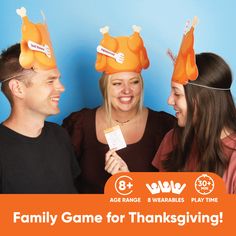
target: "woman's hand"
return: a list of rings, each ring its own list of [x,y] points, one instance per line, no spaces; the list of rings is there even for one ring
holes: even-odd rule
[[[111,149],[113,150],[109,150],[106,154],[105,161],[105,170],[109,173],[113,175],[117,173],[124,172],[129,172],[128,166],[127,165],[121,157],[116,153],[114,149]]]

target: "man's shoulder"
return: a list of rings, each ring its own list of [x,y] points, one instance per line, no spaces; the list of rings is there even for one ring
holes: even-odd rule
[[[2,128],[4,128],[2,123],[0,123],[0,136],[4,133],[4,129]]]
[[[58,124],[53,122],[45,121],[44,126],[48,128],[57,128],[55,129],[60,128],[60,124],[59,126]]]
[[[44,126],[45,129],[48,129],[60,132],[62,132],[65,130],[58,124],[53,122],[45,121]]]
[[[52,139],[57,142],[69,142],[69,137],[67,131],[61,126],[56,123],[50,122],[46,121],[44,127],[45,130],[43,131],[47,134],[43,136],[46,138],[46,136],[48,140],[48,138]]]
[[[0,123],[0,144],[3,144],[3,142],[12,138],[13,138],[18,135],[17,133],[3,125],[4,124]]]

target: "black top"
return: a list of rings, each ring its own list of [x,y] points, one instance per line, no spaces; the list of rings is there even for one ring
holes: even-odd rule
[[[36,138],[27,137],[16,132],[8,128],[2,124],[0,124],[0,192],[5,193],[76,193],[77,191],[74,185],[74,179],[80,172],[70,140],[66,132],[59,125],[45,121],[45,124],[40,135]]]
[[[111,175],[104,170],[105,164],[105,155],[109,148],[107,144],[104,144],[98,141],[96,135],[95,121],[96,109],[85,109],[73,113],[63,121],[63,126],[66,128],[70,135],[77,154],[82,172],[79,178],[78,187],[80,193],[104,193],[104,186],[107,180]],[[133,144],[129,144],[126,148],[116,151],[127,164],[130,171],[141,172],[146,172],[157,171],[151,164],[157,150],[164,136],[169,130],[173,128],[175,121],[174,117],[164,112],[158,112],[148,109],[149,113],[148,114],[147,122],[143,136],[139,141]]]

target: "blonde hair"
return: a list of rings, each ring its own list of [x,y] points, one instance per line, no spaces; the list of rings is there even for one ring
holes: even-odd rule
[[[111,100],[109,92],[109,89],[111,82],[112,75],[110,75],[103,73],[99,81],[99,84],[101,92],[103,97],[103,101],[104,101],[103,105],[105,109],[106,117],[107,123],[108,121],[109,126],[112,126],[112,107]],[[144,85],[143,79],[141,75],[142,74],[138,74],[138,78],[140,78],[141,84],[141,94],[140,99],[138,103],[138,113],[141,113],[143,109],[143,103]]]

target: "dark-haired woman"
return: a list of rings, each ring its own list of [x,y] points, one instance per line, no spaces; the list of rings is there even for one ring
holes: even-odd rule
[[[171,93],[168,99],[168,103],[175,109],[178,122],[178,126],[167,133],[158,150],[153,161],[153,165],[161,171],[206,171],[213,172],[221,176],[225,182],[228,193],[236,193],[236,113],[235,106],[230,89],[232,81],[232,76],[230,68],[222,58],[212,53],[203,53],[196,56],[196,63],[198,70],[198,76],[196,80],[183,85],[172,80],[171,87]]]

